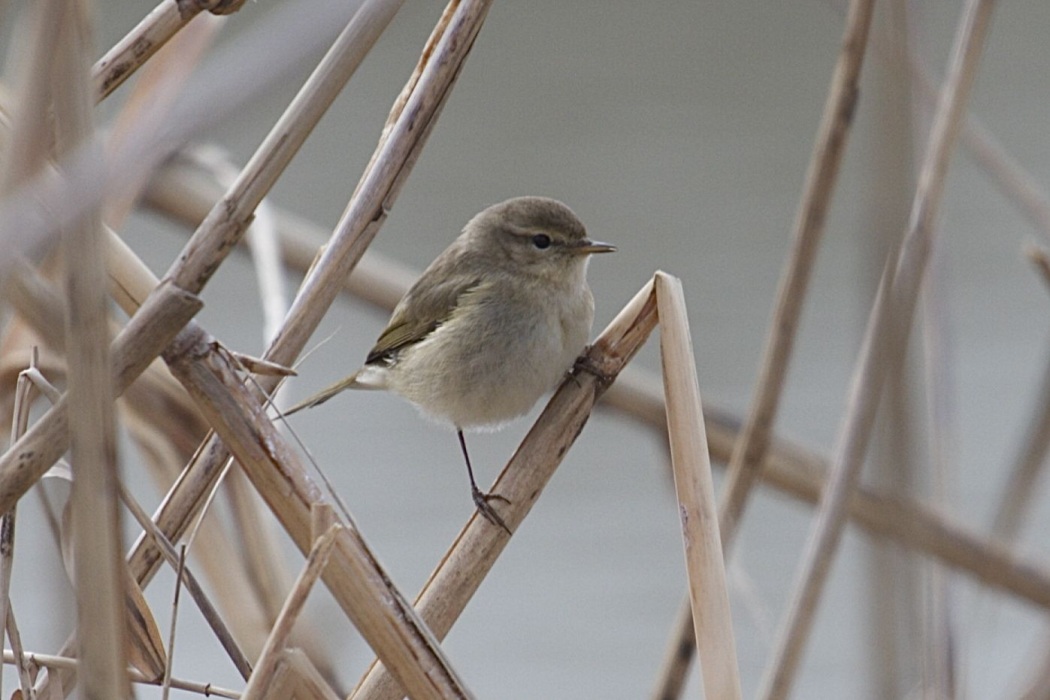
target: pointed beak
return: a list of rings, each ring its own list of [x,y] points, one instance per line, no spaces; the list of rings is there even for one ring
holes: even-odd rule
[[[573,248],[573,252],[579,254],[590,254],[614,252],[618,249],[612,244],[596,241],[592,241],[585,238],[578,242]]]

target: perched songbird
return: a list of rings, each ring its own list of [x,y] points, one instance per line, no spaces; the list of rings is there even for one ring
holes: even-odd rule
[[[588,342],[595,305],[585,277],[589,255],[615,251],[614,245],[590,240],[582,223],[567,206],[550,198],[519,197],[489,207],[470,220],[459,237],[431,263],[394,309],[391,319],[359,370],[293,408],[290,412],[319,404],[345,389],[387,389],[415,403],[428,416],[455,427],[467,466],[474,503],[489,521],[510,531],[488,501],[493,497],[477,487],[462,431],[474,428],[496,428],[527,411],[568,372]]]

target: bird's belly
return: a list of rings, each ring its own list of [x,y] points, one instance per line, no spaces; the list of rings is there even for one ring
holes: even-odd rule
[[[440,328],[401,359],[397,380],[392,389],[417,404],[426,414],[461,428],[496,427],[529,411],[539,398],[562,378],[586,342],[588,327],[566,329],[557,313],[518,314],[508,318],[504,312],[499,325],[480,318],[478,323]],[[441,381],[423,381],[423,377],[441,377]],[[477,328],[492,328],[491,333],[478,333]]]

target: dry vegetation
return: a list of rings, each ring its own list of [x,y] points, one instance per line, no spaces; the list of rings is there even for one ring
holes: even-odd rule
[[[87,5],[40,0],[26,18],[27,47],[3,140],[0,280],[7,316],[1,365],[4,414],[13,416],[11,445],[0,457],[0,619],[7,619],[5,661],[18,666],[21,697],[58,697],[79,687],[84,698],[128,697],[130,680],[226,698],[333,698],[333,652],[304,625],[291,630],[310,588],[322,582],[378,657],[351,698],[442,698],[471,696],[439,645],[511,537],[475,515],[465,525],[414,602],[393,586],[347,512],[319,484],[300,451],[276,428],[268,397],[288,373],[336,296],[351,291],[387,308],[397,301],[413,274],[379,258],[346,281],[386,218],[453,86],[489,8],[485,0],[452,0],[422,51],[420,62],[393,107],[374,154],[333,233],[259,204],[400,6],[398,0],[366,0],[249,162],[232,177],[187,154],[171,154],[181,144],[176,98],[222,23],[214,15],[238,12],[239,2],[202,6],[164,2],[99,62],[90,57]],[[653,697],[679,697],[695,640],[708,698],[741,697],[723,564],[752,492],[760,481],[815,505],[814,527],[760,696],[787,697],[844,527],[849,521],[1007,594],[1050,608],[1050,569],[1014,555],[1004,544],[1016,530],[1045,457],[1050,423],[1039,409],[1025,458],[1013,478],[996,542],[977,534],[929,504],[857,486],[881,391],[901,362],[930,247],[948,163],[961,134],[1035,219],[1048,222],[1046,203],[966,120],[966,106],[993,2],[972,0],[963,11],[950,70],[941,88],[907,231],[885,269],[833,454],[817,455],[777,437],[774,424],[808,283],[855,111],[858,81],[868,50],[873,1],[852,0],[782,279],[753,404],[745,420],[702,409],[679,281],[657,272],[587,351],[595,372],[579,373],[560,387],[493,487],[511,502],[503,516],[515,531],[581,430],[598,399],[668,434],[683,533],[688,590]],[[17,505],[46,475],[72,480],[72,497],[55,508],[53,527],[77,592],[77,619],[62,649],[24,650],[8,601]],[[252,240],[262,275],[279,281],[281,264],[308,274],[287,311],[274,281],[262,303],[272,310],[273,341],[263,358],[248,358],[222,345],[194,320],[203,287],[245,236],[253,219]],[[245,681],[241,688],[216,688],[201,678],[173,678],[171,651],[184,641],[155,621],[174,613],[150,608],[141,592],[163,565],[179,573],[178,605],[197,605]],[[122,223],[133,206],[151,207],[195,229],[181,254],[159,280],[118,237]],[[122,486],[114,445],[116,420],[125,424],[165,495],[155,513],[149,515]],[[134,90],[105,138],[96,133],[92,106],[138,72]],[[258,523],[273,516],[307,558],[294,578]],[[662,347],[663,386],[626,366],[655,329]],[[931,697],[954,697],[950,643],[929,649],[945,672],[929,678]],[[203,516],[219,488],[233,492],[234,526]],[[119,521],[131,517],[142,530],[129,549],[120,541]],[[729,469],[717,506],[708,457]],[[1049,660],[1032,683],[1032,697],[1046,696]],[[30,420],[30,406],[37,397],[49,407]],[[127,319],[109,311],[115,301]]]

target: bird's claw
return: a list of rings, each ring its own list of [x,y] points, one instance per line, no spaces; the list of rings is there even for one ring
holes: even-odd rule
[[[571,375],[579,387],[579,381],[576,376],[581,372],[585,372],[596,377],[601,384],[609,384],[613,381],[615,377],[603,371],[592,359],[589,354],[590,345],[585,350],[574,362],[573,369]]]
[[[503,529],[509,535],[513,534],[502,518],[495,510],[489,502],[492,500],[499,500],[510,505],[511,501],[502,495],[489,493],[487,494],[476,488],[472,488],[472,497],[475,505],[479,513],[487,520],[491,523]]]

